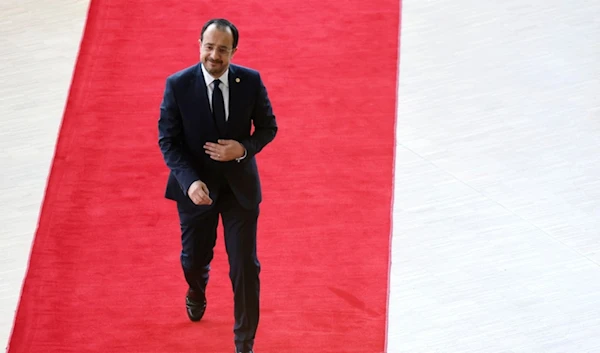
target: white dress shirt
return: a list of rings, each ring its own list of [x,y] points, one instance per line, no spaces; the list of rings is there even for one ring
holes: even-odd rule
[[[227,122],[229,113],[229,83],[228,78],[229,68],[217,79],[221,81],[220,88],[223,95],[225,110],[225,118]],[[214,89],[214,82],[215,78],[208,73],[203,64],[201,66],[205,82],[207,86],[207,91],[210,107],[212,112],[212,97]]]
[[[228,79],[229,69],[228,69],[217,79],[221,81],[220,88],[222,92],[224,101],[225,109],[225,118],[227,122],[229,115],[229,83]],[[214,82],[215,78],[208,73],[203,64],[201,66],[205,82],[207,86],[207,91],[209,103],[212,112],[212,97],[214,89]],[[242,157],[236,159],[237,162],[239,162],[246,158],[247,154],[246,148],[244,146],[244,153]]]

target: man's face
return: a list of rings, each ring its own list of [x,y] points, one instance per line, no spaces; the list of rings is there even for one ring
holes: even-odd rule
[[[214,23],[206,29],[200,42],[200,59],[207,71],[214,77],[219,77],[228,69],[230,61],[235,53],[236,49],[233,48],[233,36],[230,28],[218,29]]]

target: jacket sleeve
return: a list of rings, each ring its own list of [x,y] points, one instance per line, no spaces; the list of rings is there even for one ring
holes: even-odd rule
[[[253,112],[253,119],[254,131],[250,138],[240,141],[241,144],[246,148],[247,154],[244,160],[248,160],[258,153],[269,143],[274,139],[278,129],[275,117],[273,113],[271,104],[265,87],[259,75],[258,74],[259,87],[257,91],[257,96]]]
[[[167,79],[163,99],[160,106],[160,116],[158,122],[158,143],[166,164],[173,174],[178,182],[184,194],[187,194],[188,189],[194,181],[199,180],[198,175],[189,163],[189,157],[186,153],[183,147],[183,125],[180,111],[176,99],[172,79]]]

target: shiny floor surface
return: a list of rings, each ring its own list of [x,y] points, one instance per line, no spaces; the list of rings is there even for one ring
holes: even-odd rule
[[[0,8],[0,207],[0,344],[5,347],[10,335],[24,275],[26,271],[31,244],[36,228],[58,132],[62,117],[88,8],[89,1],[65,0],[49,2],[30,0],[1,0]]]
[[[389,352],[424,353],[470,352],[477,353],[577,353],[600,352],[600,1],[525,1],[407,0],[403,2],[397,132],[394,217],[390,303]]]

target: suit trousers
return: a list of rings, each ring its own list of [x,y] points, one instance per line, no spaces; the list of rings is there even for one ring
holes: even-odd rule
[[[259,300],[260,284],[259,280],[260,266],[257,256],[257,222],[259,214],[259,207],[252,209],[245,209],[240,205],[228,184],[224,182],[219,189],[217,198],[211,206],[196,206],[188,198],[186,202],[178,202],[178,209],[180,218],[182,249],[180,259],[185,278],[191,290],[204,299],[209,276],[210,264],[214,254],[213,250],[216,243],[218,220],[220,214],[223,223],[225,244],[230,268],[229,275],[232,284],[234,296],[234,338],[238,350],[244,351],[252,349],[259,319]]]

